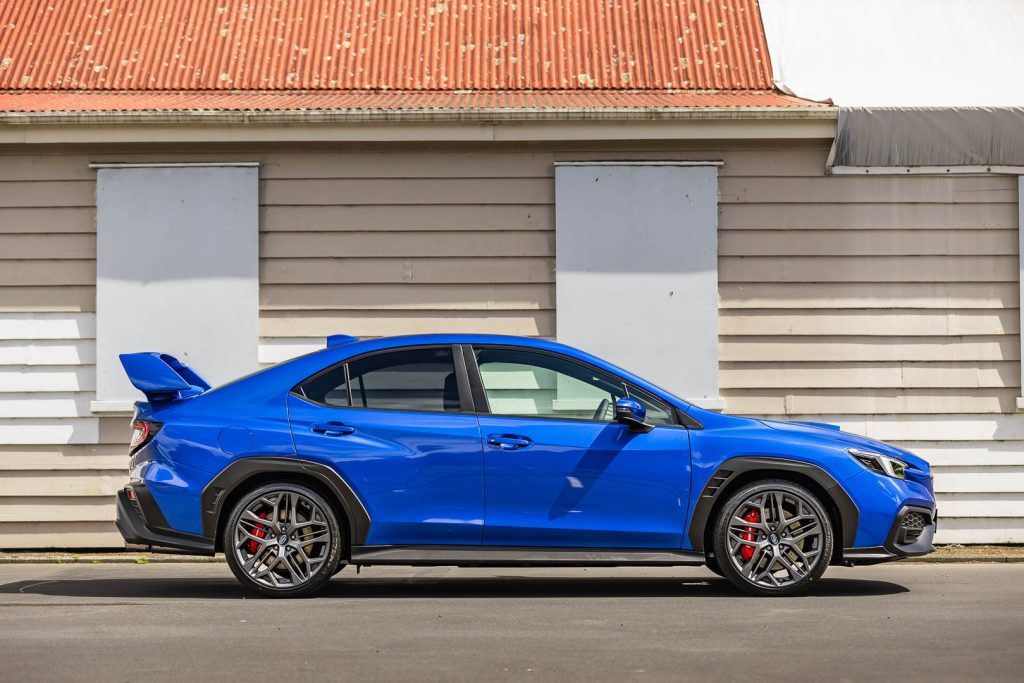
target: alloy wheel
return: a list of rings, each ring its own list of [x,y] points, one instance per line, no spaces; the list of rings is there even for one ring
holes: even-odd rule
[[[247,505],[238,517],[233,532],[233,553],[240,568],[253,582],[270,589],[296,588],[307,583],[321,571],[330,556],[332,539],[327,514],[320,504],[309,497],[292,490],[267,491]]]
[[[812,573],[821,560],[824,537],[823,521],[814,507],[809,501],[793,492],[780,490],[763,490],[743,500],[729,519],[726,537],[728,560],[736,571],[747,581],[757,586],[770,589],[784,588],[800,582]]]

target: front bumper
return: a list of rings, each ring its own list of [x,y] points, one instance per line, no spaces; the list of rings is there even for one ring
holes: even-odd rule
[[[117,511],[116,526],[127,543],[151,546],[157,551],[161,549],[183,550],[195,554],[211,556],[215,554],[213,539],[177,531],[171,529],[148,489],[143,483],[132,483],[117,493]]]
[[[938,512],[914,505],[906,505],[901,508],[883,546],[855,548],[844,548],[843,553],[843,563],[849,565],[867,565],[929,554],[935,550],[933,541],[937,526]]]

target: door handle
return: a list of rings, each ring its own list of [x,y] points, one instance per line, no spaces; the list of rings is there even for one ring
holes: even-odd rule
[[[533,444],[529,438],[518,435],[502,434],[493,434],[488,436],[487,441],[488,444],[503,450],[516,450],[525,448]]]
[[[313,432],[329,436],[338,436],[352,434],[355,430],[355,428],[339,422],[330,422],[322,424],[314,424],[310,427]]]

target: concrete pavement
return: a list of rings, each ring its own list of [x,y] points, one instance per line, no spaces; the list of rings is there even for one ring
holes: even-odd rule
[[[278,602],[244,594],[224,564],[72,565],[0,565],[0,680],[203,680],[241,677],[262,680],[298,680],[329,677],[339,680],[870,680],[1020,680],[1024,664],[1024,564],[901,564],[862,568],[832,567],[814,594],[803,598],[759,599],[743,597],[704,569],[458,569],[368,568],[357,576],[351,567],[335,578],[320,597]]]

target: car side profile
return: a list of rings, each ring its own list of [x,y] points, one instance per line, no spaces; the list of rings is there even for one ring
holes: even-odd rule
[[[313,594],[346,565],[551,566],[706,566],[753,595],[795,595],[812,588],[830,564],[870,564],[931,552],[937,517],[929,464],[909,452],[823,424],[759,420],[703,410],[622,369],[579,350],[550,341],[506,336],[455,334],[365,339],[331,336],[325,348],[213,389],[192,369],[165,353],[122,354],[126,374],[148,400],[137,404],[130,450],[130,481],[118,495],[117,527],[128,542],[209,555],[223,551],[234,575],[247,587],[266,596],[291,597]]]

